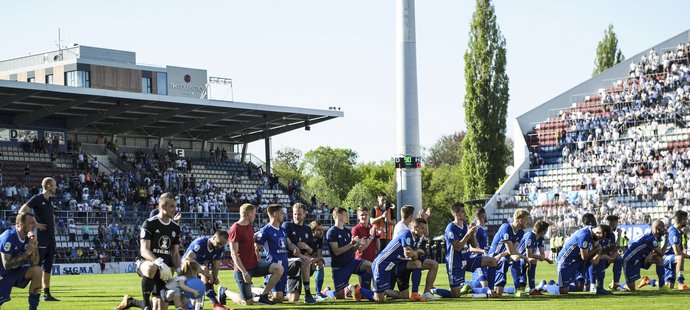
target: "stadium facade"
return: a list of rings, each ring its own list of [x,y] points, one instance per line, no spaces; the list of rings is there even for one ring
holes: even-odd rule
[[[67,48],[0,61],[0,145],[13,146],[24,140],[58,135],[62,143],[69,141],[92,142],[102,136],[121,145],[136,147],[150,147],[156,144],[164,146],[170,141],[176,149],[205,150],[211,145],[226,147],[229,151],[245,154],[247,143],[264,139],[269,150],[271,136],[297,129],[309,129],[317,123],[343,116],[342,111],[311,109],[242,102],[208,99],[209,77],[205,69],[137,64],[135,52],[76,45]]]

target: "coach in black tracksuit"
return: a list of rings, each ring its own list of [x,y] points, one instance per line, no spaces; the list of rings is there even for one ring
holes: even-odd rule
[[[35,216],[37,232],[39,255],[39,265],[41,265],[43,270],[42,281],[42,285],[44,289],[44,294],[43,301],[60,301],[53,297],[50,292],[50,280],[56,247],[55,230],[54,210],[49,198],[54,195],[56,191],[56,182],[53,178],[47,177],[42,180],[43,193],[35,195],[21,207],[19,213],[33,212]]]

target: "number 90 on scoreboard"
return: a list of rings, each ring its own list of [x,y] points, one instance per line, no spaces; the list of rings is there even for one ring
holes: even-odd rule
[[[404,156],[402,157],[396,157],[395,160],[395,165],[396,169],[399,168],[412,168],[417,169],[421,168],[421,157],[409,156]]]

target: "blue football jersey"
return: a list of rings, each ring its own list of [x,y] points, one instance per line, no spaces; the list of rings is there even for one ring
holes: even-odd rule
[[[396,264],[408,260],[404,255],[404,248],[409,247],[413,249],[417,248],[420,238],[415,239],[411,231],[409,230],[404,230],[389,242],[385,249],[375,258],[374,263],[386,265],[387,264],[392,263]]]
[[[480,226],[479,225],[476,234],[476,239],[478,247],[488,252],[489,250],[488,235],[487,231],[484,227]]]
[[[527,249],[529,249],[534,253],[540,248],[544,247],[544,238],[537,238],[536,233],[529,231],[523,237],[518,245],[517,250],[520,254],[525,255],[527,254]]]
[[[580,249],[593,250],[593,239],[590,225],[585,227],[577,231],[567,239],[562,249],[558,254],[557,260],[559,268],[562,266],[569,266],[574,263],[581,262],[582,260],[580,253]]]
[[[307,244],[311,247],[312,245],[312,232],[311,228],[307,225],[298,225],[292,222],[283,222],[282,227],[286,232],[290,241],[296,246],[299,242],[303,242]],[[307,250],[301,250],[301,254],[307,254]],[[289,258],[294,256],[292,252],[289,252]]]
[[[632,262],[644,260],[656,247],[658,247],[659,242],[656,238],[653,233],[650,232],[643,235],[638,239],[629,244],[629,246],[624,255],[624,260]]]
[[[288,254],[287,243],[287,234],[284,229],[275,227],[270,224],[267,224],[256,233],[255,238],[255,243],[262,245],[266,253],[266,260],[270,262],[280,262],[288,259],[287,252]]]
[[[681,247],[681,249],[683,249],[682,244],[682,232],[679,231],[675,226],[671,226],[668,230],[668,246],[667,250],[665,254],[669,255],[670,254],[675,254],[674,250],[673,249],[673,245],[677,245]]]
[[[453,242],[461,240],[465,235],[469,229],[468,225],[464,224],[461,227],[454,222],[452,222],[447,225],[444,236],[446,247],[446,262],[454,267],[458,267],[462,266],[462,262],[469,259],[470,253],[469,249],[470,247],[469,242],[465,244],[461,251],[456,251],[453,247]]]
[[[29,242],[28,238],[21,240],[19,237],[15,227],[10,229],[3,232],[0,236],[0,240],[1,252],[10,255],[14,257],[21,254],[25,252]],[[0,275],[3,275],[7,273],[12,271],[12,269],[6,270],[1,260],[0,261]],[[26,264],[30,263],[27,260]]]
[[[498,231],[494,237],[490,248],[488,254],[489,256],[493,256],[499,253],[507,251],[506,242],[510,242],[517,246],[517,245],[524,235],[524,230],[519,230],[516,232],[514,232],[512,227],[509,223],[505,223],[500,227]]]
[[[182,260],[186,259],[191,252],[195,252],[196,262],[203,266],[222,259],[222,255],[224,251],[224,248],[215,249],[211,251],[208,250],[209,237],[200,237],[191,242],[184,254]]]
[[[336,242],[339,248],[344,246],[351,242],[351,231],[346,228],[341,229],[336,226],[332,226],[326,233],[326,239],[329,244],[332,242]],[[354,252],[352,248],[345,252],[340,255],[335,255],[333,249],[330,249],[331,257],[331,267],[340,267],[348,265],[352,261],[354,260]]]

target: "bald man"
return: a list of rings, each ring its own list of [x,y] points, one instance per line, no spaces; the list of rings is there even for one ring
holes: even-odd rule
[[[663,247],[658,247],[660,241],[662,237],[668,235],[663,222],[659,220],[655,220],[652,224],[652,230],[630,244],[623,257],[623,268],[625,272],[627,290],[635,291],[635,281],[640,279],[640,268],[649,269],[652,264],[656,264],[656,271],[659,280],[658,284],[660,288],[664,286],[664,261],[663,263],[664,250],[667,249],[668,238],[665,238]],[[643,287],[649,283],[649,277],[644,277],[637,288]]]
[[[53,207],[50,201],[50,197],[54,195],[56,191],[56,182],[53,178],[47,177],[42,180],[42,186],[43,192],[34,196],[30,199],[20,208],[19,213],[33,213],[35,216],[37,232],[39,256],[39,266],[42,266],[43,271],[42,278],[42,285],[44,292],[43,301],[60,301],[51,295],[50,290],[50,282],[56,246],[55,231],[55,224]]]

